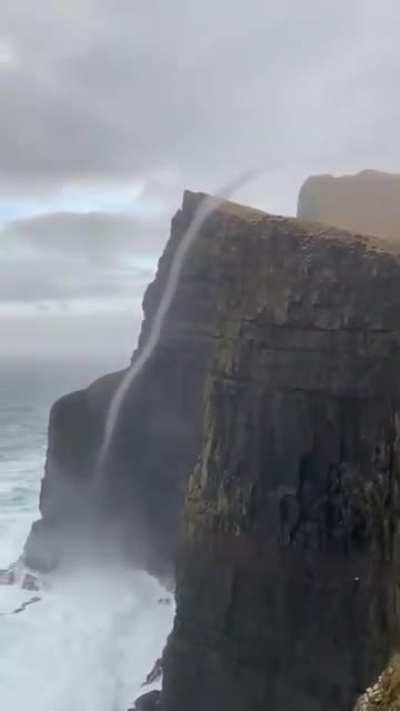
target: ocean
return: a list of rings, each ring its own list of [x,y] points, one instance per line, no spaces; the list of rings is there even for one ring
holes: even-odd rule
[[[137,696],[158,686],[141,687],[160,654],[172,625],[174,610],[173,599],[154,579],[143,572],[126,569],[116,560],[113,565],[81,568],[69,573],[56,572],[42,578],[40,592],[23,590],[20,584],[0,586],[0,707],[12,711],[104,711],[127,711]],[[46,449],[48,415],[51,404],[61,395],[88,384],[114,365],[107,363],[66,364],[58,363],[0,362],[0,568],[6,568],[19,558],[32,521],[39,517],[38,500]],[[18,613],[14,612],[35,596],[41,598]],[[160,598],[169,598],[169,604],[160,604]]]

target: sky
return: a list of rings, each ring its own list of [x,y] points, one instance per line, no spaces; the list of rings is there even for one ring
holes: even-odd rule
[[[141,319],[141,300],[168,237],[171,218],[180,205],[184,188],[212,192],[244,171],[258,169],[260,176],[238,192],[236,199],[271,212],[295,215],[298,190],[308,174],[350,173],[369,168],[400,172],[399,119],[400,37],[400,5],[397,0],[252,0],[240,3],[228,0],[131,0],[0,0],[0,356],[91,358],[107,352],[120,366],[127,362],[135,343]]]

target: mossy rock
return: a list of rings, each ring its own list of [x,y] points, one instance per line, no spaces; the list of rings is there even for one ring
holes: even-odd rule
[[[356,704],[354,711],[400,711],[400,654],[396,654],[392,659],[387,667],[379,677],[375,684],[369,687]]]

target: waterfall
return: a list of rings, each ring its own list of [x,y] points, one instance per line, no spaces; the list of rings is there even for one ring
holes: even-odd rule
[[[257,176],[259,172],[253,171],[248,171],[226,185],[213,196],[205,197],[198,207],[191,222],[178,247],[171,265],[165,289],[153,321],[148,339],[138,357],[128,370],[112,398],[106,419],[103,441],[100,451],[97,470],[101,473],[104,467],[109,449],[117,427],[120,410],[126,396],[133,383],[149,360],[158,344],[165,318],[175,295],[179,279],[186,255],[208,217],[217,210],[221,204],[238,190]]]

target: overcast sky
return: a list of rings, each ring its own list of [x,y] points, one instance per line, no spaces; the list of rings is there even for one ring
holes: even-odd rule
[[[41,0],[0,0],[0,353],[92,354],[108,348],[123,365],[134,345],[141,314],[141,298],[169,232],[169,223],[185,187],[211,192],[246,169],[260,168],[264,175],[240,192],[236,198],[272,212],[295,214],[298,189],[308,174],[354,172],[368,167],[400,173],[399,119],[400,7],[398,0],[237,0]]]

